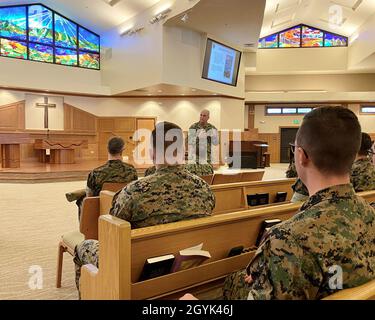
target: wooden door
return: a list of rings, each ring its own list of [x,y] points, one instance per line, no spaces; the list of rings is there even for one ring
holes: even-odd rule
[[[281,128],[281,133],[280,154],[280,162],[283,163],[289,163],[289,157],[290,143],[294,143],[298,129],[299,128]]]

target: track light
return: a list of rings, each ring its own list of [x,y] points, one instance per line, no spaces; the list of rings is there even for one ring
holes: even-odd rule
[[[145,28],[143,27],[137,27],[139,28],[134,27],[132,28],[127,29],[120,33],[120,36],[131,36],[143,30]]]
[[[153,24],[158,22],[166,18],[168,15],[172,10],[169,8],[167,9],[166,9],[156,15],[149,20],[150,24]]]

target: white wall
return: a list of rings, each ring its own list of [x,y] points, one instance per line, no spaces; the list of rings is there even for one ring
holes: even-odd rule
[[[25,100],[25,94],[22,92],[15,91],[5,90],[0,89],[0,106],[9,104]]]
[[[315,48],[265,49],[261,49],[257,51],[256,64],[256,72],[265,73],[287,73],[313,71],[338,71],[347,70],[348,62],[348,48],[344,47],[339,48]]]
[[[101,72],[96,70],[91,70],[80,68],[63,66],[51,64],[0,57],[0,86],[4,86],[43,90],[48,90],[86,93],[91,94],[109,94],[109,88],[101,86]]]
[[[25,125],[26,129],[44,129],[44,108],[36,107],[36,103],[44,103],[44,97],[40,95],[26,94],[25,97],[26,101],[25,106]],[[50,130],[64,130],[64,118],[63,97],[48,96],[48,103],[57,105],[55,108],[49,108],[48,113],[48,126]]]
[[[259,129],[259,133],[280,133],[280,127],[297,127],[300,125],[294,123],[294,119],[302,123],[303,116],[294,115],[290,116],[265,116],[265,105],[255,105],[255,127]],[[370,133],[375,133],[375,115],[360,115],[360,104],[352,104],[348,107],[357,115],[362,127],[362,131]]]
[[[202,74],[204,58],[205,53],[207,36],[203,34],[188,29],[173,27],[164,27],[163,67],[163,82],[205,90],[231,96],[240,97],[244,97],[245,71],[245,58],[241,59],[240,70],[238,77],[238,82],[236,87],[231,86],[207,80],[202,78]],[[230,46],[234,46],[228,43],[225,43]],[[221,40],[213,38],[215,40]]]

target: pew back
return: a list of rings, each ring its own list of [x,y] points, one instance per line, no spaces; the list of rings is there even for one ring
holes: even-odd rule
[[[230,249],[240,245],[250,248],[254,246],[262,221],[271,218],[288,219],[298,211],[299,204],[280,205],[276,211],[271,208],[266,208],[215,216],[139,229],[131,230],[128,222],[106,215],[100,217],[99,226],[100,270],[85,267],[82,269],[81,286],[81,294],[83,299],[154,299],[164,297],[202,285],[221,280],[227,275],[245,267],[255,252],[254,249],[239,256],[227,258]],[[204,264],[198,267],[141,282],[137,282],[147,258],[169,254],[176,254],[180,250],[204,242],[204,249],[210,251],[212,258]]]
[[[360,286],[353,288],[342,290],[323,299],[324,300],[375,300],[375,280],[373,280],[361,286]]]
[[[217,185],[233,183],[245,182],[260,181],[262,180],[264,175],[265,171],[255,171],[253,172],[243,172],[231,174],[227,174],[215,173],[213,176],[211,183],[213,185]]]

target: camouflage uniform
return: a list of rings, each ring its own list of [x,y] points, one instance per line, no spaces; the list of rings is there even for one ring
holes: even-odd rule
[[[185,165],[185,169],[191,173],[198,176],[203,176],[210,175],[214,174],[213,166],[210,164],[196,164],[192,163],[194,164],[187,164]],[[145,177],[146,177],[155,173],[156,171],[156,167],[154,166],[149,168],[145,171]]]
[[[307,188],[300,178],[298,178],[295,183],[292,187],[294,194],[292,200],[290,201],[294,203],[300,201],[305,201],[308,199],[309,195],[308,189]]]
[[[91,171],[88,176],[86,190],[86,194],[90,194],[92,196],[98,196],[105,182],[115,182],[124,183],[133,181],[138,179],[137,174],[135,169],[132,165],[125,163],[120,160],[108,160],[107,163]],[[78,218],[80,219],[81,208],[84,199],[86,195],[84,195],[76,201],[78,208]]]
[[[314,300],[321,299],[337,291],[337,289],[330,288],[329,284],[337,270],[330,267],[338,266],[342,268],[343,284],[344,289],[361,285],[375,278],[375,210],[366,203],[364,199],[357,196],[351,185],[341,185],[323,190],[312,196],[302,207],[299,213],[292,218],[271,228],[270,232],[259,248],[247,268],[247,274],[251,274],[253,281],[251,285],[245,284],[240,273],[228,277],[224,289],[225,298],[265,300],[276,299],[307,299]],[[236,291],[229,292],[234,287],[229,282],[233,278],[241,285]]]
[[[295,164],[293,161],[289,166],[286,172],[286,178],[293,178],[298,177],[298,175],[296,169]]]
[[[154,166],[147,168],[144,174],[145,177],[149,176],[155,173],[156,171],[156,167]]]
[[[351,172],[351,182],[356,192],[375,190],[375,167],[369,158],[364,159],[360,159],[354,162]]]
[[[97,168],[90,172],[87,180],[87,184],[86,191],[94,196],[98,196],[105,182],[113,182],[124,183],[133,181],[138,179],[136,170],[132,165],[125,163],[120,160],[110,160],[105,164]]]
[[[215,197],[208,184],[201,179],[185,170],[182,166],[166,166],[156,170],[155,174],[129,184],[114,196],[113,203],[110,214],[119,218],[130,222],[132,228],[138,228],[203,217],[210,215],[215,205]],[[78,287],[80,272],[80,267],[85,264],[92,263],[98,266],[98,241],[90,240],[83,243],[77,246],[74,261],[76,264],[76,282]]]
[[[197,158],[193,159],[198,162],[206,161],[210,164],[212,162],[211,155],[212,154],[211,145],[218,145],[219,141],[218,137],[218,133],[216,127],[208,123],[206,125],[202,126],[200,122],[198,122],[194,124],[189,128],[189,132],[188,141],[189,145],[195,147],[195,152],[196,152],[194,156]],[[204,130],[206,133],[211,132],[211,136],[207,136],[207,159],[200,159],[199,154],[200,146],[199,145],[199,141],[200,139],[198,138],[200,130]],[[202,148],[204,145],[200,147]]]

